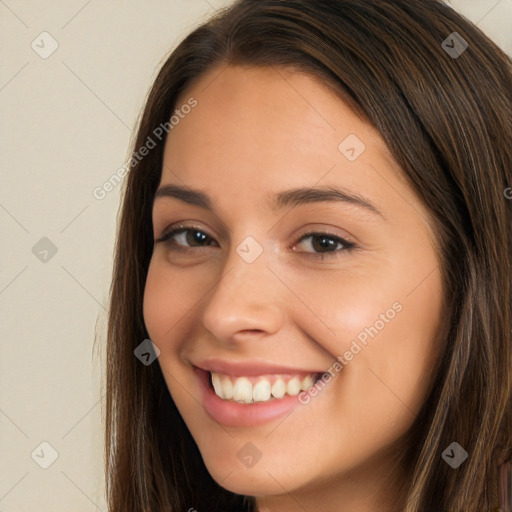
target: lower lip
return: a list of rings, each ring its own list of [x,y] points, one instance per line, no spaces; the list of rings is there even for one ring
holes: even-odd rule
[[[286,395],[281,399],[272,399],[266,402],[254,403],[249,404],[239,403],[232,400],[223,400],[216,395],[209,382],[209,373],[196,367],[193,369],[199,380],[202,390],[202,398],[204,407],[207,413],[217,422],[225,426],[236,426],[245,427],[261,425],[286,415],[294,409],[300,403],[297,396],[292,396]]]

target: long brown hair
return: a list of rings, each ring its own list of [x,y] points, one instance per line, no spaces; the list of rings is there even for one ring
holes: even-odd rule
[[[192,32],[168,57],[151,87],[132,150],[143,147],[156,128],[167,123],[188,87],[208,70],[232,64],[286,67],[304,71],[331,85],[380,132],[406,178],[431,212],[442,263],[442,274],[445,293],[446,348],[431,391],[408,436],[400,461],[411,476],[404,491],[404,512],[462,511],[481,512],[497,507],[497,465],[508,457],[511,445],[512,203],[505,192],[512,184],[512,67],[510,58],[472,24],[439,0],[240,0]],[[151,211],[153,198],[161,176],[165,137],[142,159],[134,161],[125,183],[119,220],[111,292],[106,355],[106,420],[105,443],[107,500],[110,512],[254,511],[254,499],[231,494],[213,481],[169,393],[158,364],[144,366],[134,355],[134,349],[148,336],[142,314],[143,291],[153,247]],[[443,450],[456,440],[470,455],[458,469],[452,469],[441,457]]]

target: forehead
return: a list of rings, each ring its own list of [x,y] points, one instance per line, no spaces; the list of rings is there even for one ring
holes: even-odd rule
[[[338,145],[350,135],[355,135],[365,146],[365,155],[380,158],[389,152],[377,132],[346,105],[334,90],[310,75],[287,69],[229,66],[214,69],[203,76],[181,96],[176,105],[178,110],[192,98],[197,102],[197,106],[181,118],[179,123],[171,130],[167,140],[164,158],[164,173],[166,167],[189,175],[210,175],[214,169],[216,181],[229,174],[229,179],[248,179],[252,173],[277,180],[281,175],[290,180],[289,172],[298,180],[309,181],[319,173],[326,173],[338,160],[343,164],[352,163],[341,155]]]
[[[222,213],[233,222],[245,215],[252,215],[255,210],[266,211],[271,197],[280,191],[303,187],[334,186],[368,199],[393,223],[400,226],[408,216],[415,219],[431,229],[427,208],[408,183],[403,172],[391,155],[383,139],[374,127],[350,108],[333,89],[312,76],[291,70],[275,68],[228,66],[217,68],[204,75],[183,93],[176,105],[177,110],[191,100],[198,102],[193,109],[183,109],[179,122],[170,132],[166,142],[160,186],[170,184],[181,185],[206,192]]]

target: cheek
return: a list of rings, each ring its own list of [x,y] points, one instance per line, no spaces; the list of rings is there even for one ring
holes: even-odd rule
[[[144,291],[143,302],[143,314],[145,325],[151,340],[159,345],[165,332],[172,326],[175,309],[175,302],[173,294],[169,293],[167,281],[157,265],[152,258],[149,268]]]
[[[379,269],[372,270],[367,267],[365,269],[345,271],[340,269],[304,274],[288,274],[285,278],[297,291],[297,295],[289,300],[290,315],[297,324],[328,352],[333,356],[333,360],[350,350],[354,352],[358,351],[355,341],[364,350],[374,338],[379,338],[399,316],[403,314],[402,297],[396,285],[387,281],[388,277]]]
[[[306,273],[283,272],[282,276],[298,293],[289,301],[290,315],[298,325],[335,358],[348,352],[347,359],[358,359],[369,363],[369,357],[385,361],[391,359],[398,368],[407,362],[421,365],[430,363],[439,351],[437,339],[442,316],[442,286],[440,274],[435,257],[430,254],[420,263],[418,258],[377,260],[368,261],[359,267],[355,266],[349,270],[338,270]]]
[[[343,423],[347,417],[352,419],[350,429],[354,426],[354,435],[364,434],[368,440],[391,440],[407,430],[422,406],[432,381],[437,360],[442,348],[438,338],[442,315],[442,289],[440,273],[435,268],[435,262],[429,261],[427,265],[420,267],[405,264],[389,265],[386,272],[376,268],[374,273],[368,266],[362,273],[350,272],[319,275],[315,280],[289,276],[290,281],[301,291],[301,301],[294,301],[296,310],[293,315],[302,330],[306,332],[332,356],[332,360],[343,358],[343,370],[336,372],[335,385],[336,403],[340,404],[337,422]],[[387,428],[374,429],[376,424]],[[303,304],[310,305],[307,311]]]
[[[158,362],[170,393],[184,419],[195,418],[202,410],[199,405],[186,390],[192,388],[193,380],[189,372],[182,365],[177,356],[180,349],[180,344],[193,336],[191,323],[187,322],[188,316],[205,292],[202,288],[198,288],[198,284],[192,274],[187,276],[179,270],[173,269],[160,254],[156,253],[150,263],[146,280],[143,299],[143,315],[146,328],[150,339],[159,347],[160,351]]]
[[[215,277],[214,273],[204,270],[200,272],[192,268],[173,268],[162,254],[155,253],[150,263],[144,291],[143,304],[143,315],[146,327],[152,340],[157,342],[165,342],[170,339],[176,337],[176,333],[181,327],[182,321],[205,297],[208,291],[213,285]]]

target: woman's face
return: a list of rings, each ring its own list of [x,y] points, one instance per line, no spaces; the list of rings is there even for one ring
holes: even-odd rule
[[[144,295],[144,317],[149,336],[160,351],[159,361],[168,389],[199,448],[210,474],[224,487],[240,494],[264,496],[304,496],[304,503],[325,485],[315,503],[328,502],[328,489],[353,489],[359,477],[365,479],[365,495],[378,484],[371,472],[384,474],[393,453],[392,444],[409,429],[427,395],[440,349],[437,338],[442,312],[441,278],[426,209],[408,186],[378,133],[350,109],[331,89],[309,76],[282,69],[229,67],[209,71],[176,104],[178,110],[189,101],[196,106],[183,109],[166,142],[161,182],[153,206],[154,238],[159,241],[175,227],[180,230],[155,244]],[[328,374],[312,385],[324,371]]]

